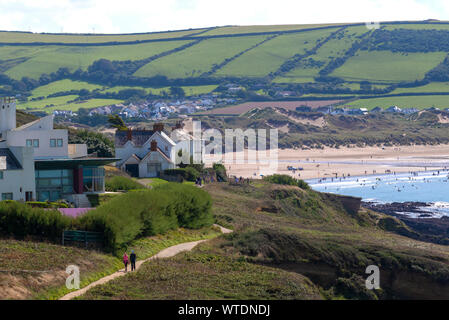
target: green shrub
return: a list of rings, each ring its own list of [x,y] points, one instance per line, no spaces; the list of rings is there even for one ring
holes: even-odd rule
[[[53,202],[35,201],[30,201],[26,202],[26,204],[34,208],[67,208],[69,207],[66,203],[62,202]]]
[[[164,170],[164,174],[172,176],[180,176],[184,179],[188,181],[195,181],[200,175],[200,174],[195,168],[191,167],[185,167],[187,168],[168,169]]]
[[[310,190],[310,186],[304,181],[303,180],[294,178],[288,175],[278,174],[267,176],[263,179],[271,183],[285,185],[290,185],[297,186],[302,189],[306,190]]]
[[[227,180],[227,175],[226,170],[224,165],[219,163],[214,163],[212,167],[215,172],[217,179],[217,181],[222,182],[226,182]]]
[[[169,230],[180,227],[197,228],[213,224],[213,218],[211,212],[211,198],[206,192],[195,187],[174,183],[167,183],[150,190],[137,190],[112,199],[101,205],[97,209],[90,211],[78,220],[83,229],[92,231],[103,232],[107,249],[114,252],[124,249],[136,238],[164,233]]]
[[[211,211],[212,205],[212,200],[210,195],[205,191],[199,188],[182,184],[170,184],[160,185],[154,190],[166,194],[170,194],[171,198],[171,206],[173,206],[177,215],[179,226],[188,228],[195,229],[211,225],[214,221]]]
[[[115,176],[105,181],[105,187],[106,191],[116,191],[123,190],[142,189],[146,189],[144,188],[146,187],[141,184],[130,178],[125,177],[121,176]]]
[[[45,210],[41,208],[33,208],[25,204],[13,201],[13,202],[0,201],[0,234],[6,236],[12,236],[19,239],[22,239],[28,236],[34,236],[47,239],[51,241],[59,241],[63,230],[72,227],[74,224],[74,219],[63,215],[58,210]]]

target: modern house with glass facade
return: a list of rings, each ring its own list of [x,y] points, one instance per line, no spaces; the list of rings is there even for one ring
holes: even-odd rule
[[[66,199],[78,206],[86,201],[85,193],[104,193],[104,165],[114,162],[119,159],[90,157],[87,153],[87,146],[83,144],[68,144],[68,131],[64,129],[53,129],[53,114],[16,128],[16,108],[14,98],[2,98],[0,102],[0,191],[3,199],[8,199],[29,201],[34,200],[40,201]]]

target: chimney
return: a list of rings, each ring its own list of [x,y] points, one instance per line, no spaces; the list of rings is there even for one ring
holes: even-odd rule
[[[164,128],[164,124],[162,123],[155,123],[153,126],[153,131],[155,131],[162,132]]]
[[[128,129],[127,132],[127,141],[132,141],[132,129]]]
[[[157,142],[156,140],[152,140],[151,142],[150,151],[157,151]]]

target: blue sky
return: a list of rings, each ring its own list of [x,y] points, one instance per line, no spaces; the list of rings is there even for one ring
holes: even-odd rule
[[[306,24],[336,22],[357,22],[399,20],[422,20],[431,18],[449,21],[449,1],[443,0],[287,0],[126,0],[0,0],[0,30],[16,30],[38,32],[109,33],[122,33],[145,32],[228,25],[296,24]]]

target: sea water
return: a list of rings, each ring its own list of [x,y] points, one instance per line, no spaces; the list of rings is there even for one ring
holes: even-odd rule
[[[432,212],[435,217],[449,216],[449,171],[445,170],[432,171],[375,175],[357,177],[313,179],[307,181],[312,188],[317,191],[359,197],[366,201],[382,203],[403,202],[425,202],[431,204],[429,207],[422,207],[421,210]]]

